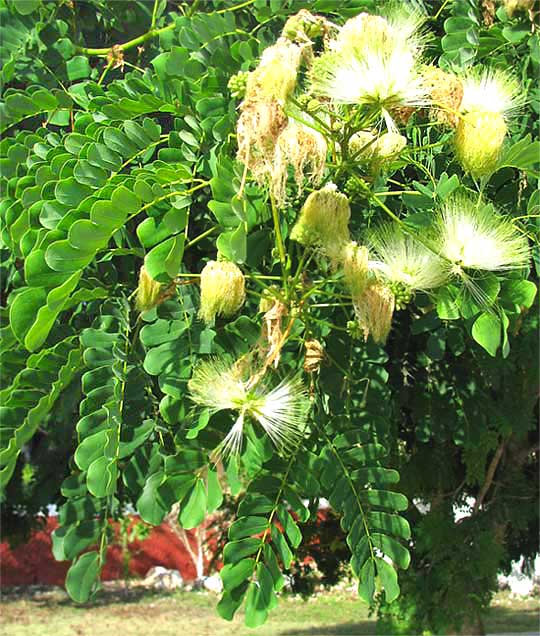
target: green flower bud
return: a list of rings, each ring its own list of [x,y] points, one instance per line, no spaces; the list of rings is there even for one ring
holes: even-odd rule
[[[231,76],[227,85],[230,91],[232,96],[239,99],[243,99],[246,93],[247,84],[248,80],[249,72],[244,71],[240,71],[235,75]]]

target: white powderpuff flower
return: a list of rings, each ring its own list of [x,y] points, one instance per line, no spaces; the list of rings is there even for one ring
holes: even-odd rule
[[[421,37],[418,33],[420,19],[414,15],[397,14],[387,20],[378,16],[359,16],[347,22],[330,50],[315,61],[311,75],[313,94],[328,98],[334,103],[345,104],[374,105],[384,111],[397,108],[425,106],[430,102],[419,68],[420,58],[423,46]]]
[[[410,291],[426,291],[441,286],[449,279],[449,268],[446,262],[412,236],[407,234],[397,224],[386,224],[379,227],[370,237],[370,252],[376,257],[368,263],[370,270],[379,275],[383,276],[388,282],[401,285]]]
[[[196,367],[188,384],[191,399],[198,406],[209,409],[211,414],[224,410],[232,410],[238,412],[238,416],[233,426],[219,446],[217,453],[222,456],[239,453],[241,449],[245,422],[248,417],[260,424],[278,450],[285,452],[298,443],[303,435],[309,407],[309,397],[301,380],[297,378],[282,381],[277,387],[271,388],[264,380],[252,386],[238,365],[219,358],[201,362]]]
[[[526,237],[521,234],[509,218],[497,214],[491,206],[475,202],[464,196],[459,196],[449,200],[439,213],[437,224],[437,240],[440,254],[452,263],[454,273],[461,274],[463,269],[483,270],[496,272],[525,267],[530,259],[529,247]]]
[[[485,68],[481,70],[472,70],[462,78],[463,94],[460,106],[461,113],[479,112],[486,113],[496,113],[506,117],[521,107],[524,101],[523,92],[518,82],[512,74],[505,70]]]
[[[462,80],[463,92],[455,138],[455,149],[457,157],[464,169],[474,177],[485,177],[494,172],[497,168],[507,130],[506,119],[524,103],[519,84],[507,71],[486,69],[482,71],[472,71]]]

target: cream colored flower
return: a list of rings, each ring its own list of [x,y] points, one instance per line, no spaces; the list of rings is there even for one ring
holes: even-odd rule
[[[302,208],[299,218],[291,232],[292,239],[306,246],[317,246],[328,252],[333,254],[349,241],[350,237],[348,225],[351,213],[348,199],[345,195],[337,191],[337,187],[333,184],[328,184],[323,188],[313,192],[308,196]]]
[[[298,71],[302,55],[302,48],[288,39],[283,37],[277,40],[276,44],[265,49],[258,66],[248,77],[246,94],[247,100],[270,101],[275,100],[283,104],[289,97],[296,87]]]
[[[136,309],[141,312],[152,309],[160,303],[161,289],[161,285],[150,276],[143,264],[140,270],[138,287],[136,293]]]
[[[353,297],[359,297],[363,293],[369,282],[369,254],[368,250],[365,246],[359,245],[356,242],[352,241],[347,243],[342,251],[341,259],[344,276],[344,280]]]
[[[229,317],[235,314],[245,301],[245,279],[241,270],[233,263],[225,261],[209,261],[202,270],[200,279],[201,293],[201,304],[199,312],[200,317],[206,322],[210,322],[218,316]]]
[[[511,220],[507,217],[497,214],[491,206],[460,196],[449,200],[439,213],[437,224],[437,241],[440,253],[453,264],[453,271],[458,274],[464,269],[492,271],[502,271],[526,266],[530,258],[529,246],[526,238],[520,234]]]
[[[353,304],[358,324],[364,334],[366,340],[370,335],[376,343],[383,344],[386,340],[391,328],[392,319],[395,307],[395,297],[392,291],[388,287],[381,283],[374,283],[366,287],[362,294],[357,297],[353,296]]]
[[[314,62],[311,75],[313,93],[326,98],[337,104],[370,105],[380,110],[382,115],[388,119],[390,110],[409,106],[416,107],[428,104],[429,100],[419,68],[419,64],[423,46],[422,38],[419,32],[422,20],[416,15],[399,12],[388,18],[363,14],[348,21],[341,30],[330,51],[324,53]]]
[[[476,177],[488,176],[496,169],[507,130],[507,118],[522,105],[523,100],[518,82],[507,71],[486,69],[480,72],[474,70],[463,78],[463,95],[460,108],[461,116],[456,127],[455,144],[456,155],[464,169]]]
[[[443,285],[449,278],[449,268],[446,262],[410,235],[405,233],[397,224],[386,224],[379,227],[370,237],[370,250],[374,258],[369,263],[369,269],[390,283],[401,285],[410,292],[419,291],[427,291]]]
[[[190,398],[200,407],[207,408],[212,414],[224,410],[237,411],[238,417],[218,449],[218,454],[222,456],[239,453],[241,449],[245,425],[248,418],[258,422],[279,450],[285,452],[294,447],[303,436],[309,408],[309,397],[303,384],[298,377],[282,382],[272,389],[264,379],[253,387],[250,386],[250,379],[245,377],[238,364],[232,364],[220,358],[198,363],[188,384]]]

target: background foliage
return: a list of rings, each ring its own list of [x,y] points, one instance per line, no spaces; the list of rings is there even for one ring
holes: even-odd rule
[[[390,630],[449,629],[478,618],[494,590],[496,572],[518,554],[533,555],[537,546],[537,314],[533,309],[538,262],[536,247],[529,279],[491,276],[483,289],[503,310],[501,321],[465,298],[460,306],[442,294],[435,305],[423,294],[398,315],[385,347],[350,338],[347,311],[331,305],[343,291],[338,283],[311,297],[309,309],[298,317],[282,355],[282,369],[301,369],[304,339],[314,336],[324,343],[328,358],[310,384],[315,397],[312,433],[295,453],[284,458],[274,453],[264,436],[251,436],[241,459],[216,469],[208,456],[228,428],[226,416],[192,420],[185,389],[195,362],[211,354],[242,355],[259,342],[262,323],[257,304],[267,276],[281,277],[269,206],[264,191],[248,182],[244,199],[237,198],[243,167],[235,161],[237,104],[227,87],[231,75],[254,69],[262,51],[276,40],[288,16],[306,8],[339,23],[363,11],[375,12],[386,3],[373,0],[266,0],[194,2],[142,2],[3,0],[0,7],[2,25],[1,180],[2,363],[3,373],[0,475],[4,491],[2,514],[5,535],[24,535],[50,502],[59,505],[61,528],[55,534],[55,558],[74,559],[65,585],[73,598],[84,603],[96,590],[108,539],[109,519],[120,517],[128,503],[150,524],[159,524],[177,501],[183,527],[194,528],[221,505],[224,491],[237,499],[237,511],[224,552],[224,594],[217,610],[228,619],[245,600],[246,622],[253,627],[265,621],[302,538],[301,524],[315,518],[319,498],[326,498],[341,517],[363,599],[379,604],[380,621]],[[516,69],[529,101],[514,123],[499,169],[485,186],[485,195],[521,223],[533,242],[537,234],[540,202],[534,179],[538,177],[538,90],[539,42],[526,12],[509,14],[489,1],[414,2],[436,36],[429,42],[429,57],[450,70],[480,62]],[[475,188],[453,157],[449,133],[410,124],[408,153],[365,191],[351,192],[354,232],[359,235],[389,209],[413,227],[422,227],[430,210],[462,186]],[[197,318],[199,302],[196,276],[217,249],[248,273],[249,300],[238,318],[206,326]],[[167,301],[140,316],[132,306],[142,260],[151,276],[168,286],[181,274]],[[281,218],[281,231],[287,236],[303,200],[293,199]],[[455,524],[453,509],[472,496],[482,501]],[[367,556],[368,543],[404,569],[400,599],[395,569],[373,551]],[[406,184],[406,193],[380,197],[396,183]],[[300,252],[290,243],[290,259],[297,266]]]

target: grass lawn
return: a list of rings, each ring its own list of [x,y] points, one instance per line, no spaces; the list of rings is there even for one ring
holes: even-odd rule
[[[342,591],[323,594],[306,601],[290,597],[281,598],[279,607],[272,613],[266,625],[254,631],[244,627],[240,614],[231,624],[221,620],[215,613],[216,595],[199,592],[178,592],[170,594],[147,591],[140,587],[126,590],[108,590],[101,592],[95,603],[88,607],[79,607],[72,603],[63,592],[57,588],[22,594],[7,593],[1,601],[0,630],[3,636],[185,636],[243,636],[254,633],[258,636],[348,635],[361,636],[375,633],[375,621],[369,618],[367,608],[355,595]],[[512,600],[507,594],[501,593],[495,599],[486,622],[487,632],[535,632],[538,628],[540,603],[538,599]]]

